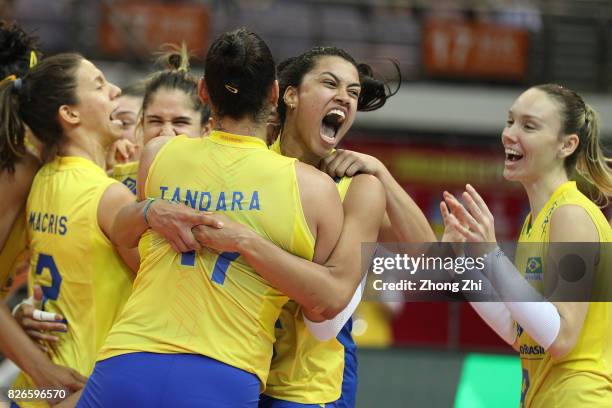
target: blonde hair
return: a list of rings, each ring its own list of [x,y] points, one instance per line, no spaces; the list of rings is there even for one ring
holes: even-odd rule
[[[599,123],[599,116],[595,110],[585,102],[579,94],[569,89],[556,84],[547,84],[534,87],[553,97],[560,107],[560,115],[562,120],[561,135],[577,134],[580,143],[573,154],[566,158],[564,164],[569,176],[575,169],[586,181],[593,185],[597,190],[595,201],[604,206],[608,205],[609,199],[612,195],[612,171],[609,166],[612,160],[604,155],[600,142]]]

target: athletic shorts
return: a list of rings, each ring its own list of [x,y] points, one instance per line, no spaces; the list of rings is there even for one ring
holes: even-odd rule
[[[260,385],[258,377],[253,374],[202,355],[186,354],[164,354],[139,352],[121,355],[97,362],[92,374],[89,378],[77,406],[79,408],[140,407],[154,408],[163,407],[186,408],[190,407],[229,408],[257,408],[259,399]]]

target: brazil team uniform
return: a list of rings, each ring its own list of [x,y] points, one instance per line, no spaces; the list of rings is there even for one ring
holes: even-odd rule
[[[195,406],[218,407],[255,407],[268,378],[274,340],[274,325],[287,298],[254,271],[238,253],[215,253],[206,249],[196,253],[177,253],[157,234],[149,229],[140,240],[141,267],[135,281],[132,295],[99,355],[98,362],[79,403],[82,407],[132,405],[187,407]],[[174,137],[162,147],[153,161],[144,187],[147,196],[184,203],[197,210],[223,212],[232,220],[245,224],[281,248],[311,261],[314,251],[314,240],[304,216],[296,177],[295,160],[275,154],[258,138],[215,131],[207,138]],[[133,361],[149,361],[146,366],[136,365]],[[183,381],[197,385],[192,387],[184,385]]]
[[[335,407],[355,407],[357,380],[357,368],[356,347],[351,335],[352,325],[352,317],[344,326],[336,338],[321,342],[311,334],[305,324],[300,306],[293,301],[289,301],[282,311],[276,326],[276,342],[266,390],[260,401],[260,408]],[[352,177],[335,178],[340,197],[343,201],[350,186]],[[280,155],[280,136],[270,148]]]
[[[578,340],[572,351],[562,359],[554,359],[517,324],[517,331],[522,368],[521,408],[537,408],[612,407],[612,303],[598,302],[590,302],[587,314]],[[519,245],[515,261],[516,267],[535,288],[542,291],[546,269],[546,261],[547,247],[550,240],[549,222],[555,209],[565,205],[578,205],[587,212],[597,229],[600,243],[612,243],[612,230],[600,209],[577,189],[575,182],[566,182],[557,189],[533,221],[529,214],[521,231],[519,243],[530,243],[523,246]],[[605,248],[601,245],[599,264],[596,267],[596,279],[610,279],[609,275],[612,271],[612,264]]]
[[[32,251],[31,264],[28,279],[30,287],[35,283],[43,288],[42,310],[62,314],[67,321],[67,333],[55,333],[60,339],[49,356],[54,363],[73,368],[86,377],[90,374],[104,340],[130,293],[132,284],[132,273],[124,263],[100,228],[97,213],[100,199],[108,187],[115,182],[104,171],[90,160],[79,157],[59,157],[42,167],[35,177],[26,206],[28,240]],[[22,372],[12,388],[21,389],[36,388],[31,380]],[[20,407],[46,407],[47,403],[19,402]]]
[[[0,301],[5,298],[12,285],[15,272],[20,259],[20,255],[25,251],[27,244],[26,237],[25,212],[21,210],[11,229],[4,247],[0,253]]]
[[[139,166],[139,161],[136,161],[123,164],[117,164],[113,166],[111,177],[127,186],[136,196],[137,191],[136,188],[137,178]]]

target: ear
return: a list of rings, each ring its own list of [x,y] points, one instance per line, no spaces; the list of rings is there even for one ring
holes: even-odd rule
[[[571,156],[575,152],[578,147],[579,143],[580,143],[579,138],[576,134],[571,134],[563,137],[563,143],[559,152],[559,158],[565,158]]]
[[[285,91],[283,98],[285,104],[288,108],[293,107],[297,107],[298,103],[298,101],[297,88],[296,88],[292,86],[288,86]]]
[[[203,103],[208,105],[211,106],[210,103],[210,98],[204,77],[203,77],[199,79],[197,91],[198,91],[198,95]]]
[[[272,86],[269,99],[270,104],[275,107],[277,106],[279,97],[279,85],[278,80],[275,80]]]
[[[80,119],[79,112],[67,105],[62,105],[58,110],[60,121],[64,122],[70,125],[76,125],[80,123]]]

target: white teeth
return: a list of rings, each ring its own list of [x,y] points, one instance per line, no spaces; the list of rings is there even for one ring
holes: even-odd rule
[[[510,155],[522,156],[522,153],[518,152],[517,150],[506,148],[505,151],[506,154],[508,155],[512,154]]]
[[[345,113],[339,109],[333,109],[327,114],[336,114],[342,118],[343,119],[345,119]]]

